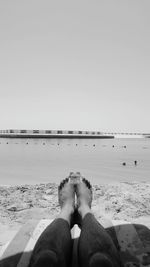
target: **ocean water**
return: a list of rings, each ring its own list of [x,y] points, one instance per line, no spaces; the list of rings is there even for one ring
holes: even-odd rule
[[[54,182],[58,183],[72,171],[74,172],[78,171],[94,184],[121,182],[131,182],[135,181],[146,182],[150,182],[150,139],[71,139],[6,139],[2,138],[0,141],[0,185],[32,184],[48,182]],[[133,165],[135,160],[137,160],[137,166]],[[126,166],[121,165],[125,162]]]

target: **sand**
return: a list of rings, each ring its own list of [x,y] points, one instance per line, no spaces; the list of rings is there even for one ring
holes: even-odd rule
[[[57,191],[58,185],[54,183],[47,183],[47,184],[16,186],[0,186],[0,247],[9,241],[26,222],[31,219],[52,219],[56,217],[60,210]],[[120,183],[104,185],[93,185],[93,195],[92,210],[97,219],[105,217],[111,220],[122,220],[129,221],[133,223],[140,223],[149,227],[150,229],[150,183],[143,182],[139,183]]]

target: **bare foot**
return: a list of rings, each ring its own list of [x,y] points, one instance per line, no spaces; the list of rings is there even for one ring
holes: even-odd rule
[[[70,225],[71,220],[71,216],[73,215],[75,207],[75,194],[74,185],[70,183],[68,178],[65,178],[60,184],[58,188],[58,198],[61,209],[61,211],[59,215],[58,214],[58,218],[62,218],[68,221],[69,225]]]
[[[89,181],[84,178],[82,178],[82,181],[78,184],[76,186],[77,202],[78,211],[80,215],[82,218],[83,219],[86,214],[90,212],[91,213],[92,194],[92,187]]]

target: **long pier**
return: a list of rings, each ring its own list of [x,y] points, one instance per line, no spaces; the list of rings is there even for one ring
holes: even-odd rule
[[[103,133],[98,131],[99,132],[93,131],[73,131],[55,130],[15,130],[11,129],[9,130],[0,130],[0,138],[90,138],[108,138],[106,139],[114,138],[114,136],[109,134],[109,135]]]
[[[94,138],[96,139],[105,138],[109,139],[116,138],[150,138],[150,133],[118,133],[94,131],[82,131],[62,130],[22,130],[10,129],[8,130],[0,130],[0,138],[85,138],[90,139]]]

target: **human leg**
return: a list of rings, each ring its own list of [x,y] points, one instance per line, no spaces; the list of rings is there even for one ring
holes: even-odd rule
[[[88,181],[84,180],[78,185],[76,190],[78,201],[78,211],[82,219],[81,224],[81,234],[79,240],[78,253],[79,257],[79,261],[80,267],[116,267],[120,266],[120,262],[117,250],[111,238],[107,233],[101,224],[95,218],[91,211],[92,193],[91,187]]]
[[[69,256],[71,255],[72,243],[70,233],[70,228],[68,223],[65,219],[58,218],[49,225],[41,235],[37,242],[33,251],[32,257],[31,260],[30,267],[41,267],[62,266],[64,267],[69,266]]]
[[[41,235],[37,242],[33,251],[29,267],[49,267],[53,266],[54,267],[59,266],[66,267],[70,265],[72,250],[72,243],[70,229],[71,218],[74,211],[74,189],[72,185],[68,183],[67,179],[60,184],[59,189],[59,202],[61,209],[61,211],[57,218],[49,225]]]

